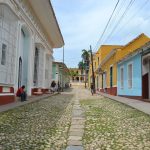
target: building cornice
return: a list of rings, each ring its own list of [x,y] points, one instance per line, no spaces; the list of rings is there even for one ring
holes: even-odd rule
[[[30,4],[30,5],[32,9],[36,15],[39,21],[44,29],[46,34],[47,34],[47,39],[51,41],[52,41],[53,45],[52,43],[53,48],[59,48],[63,46],[64,45],[64,41],[58,24],[53,8],[51,4],[50,0],[31,0],[27,2]]]

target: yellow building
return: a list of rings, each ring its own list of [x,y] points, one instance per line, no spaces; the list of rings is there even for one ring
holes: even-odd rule
[[[137,37],[127,44],[119,51],[117,51],[117,58],[116,58],[118,62],[122,60],[124,58],[129,56],[127,55],[131,55],[131,53],[135,52],[135,51],[146,43],[149,42],[150,39],[146,35],[142,33],[143,34],[141,34]]]
[[[102,75],[100,73],[100,67],[101,63],[105,60],[106,57],[113,49],[121,47],[118,45],[102,45],[99,49],[94,55],[93,53],[93,64],[94,72],[95,82],[95,86],[96,90],[100,90],[101,89],[103,84],[102,83]],[[89,75],[89,86],[92,82],[92,66],[90,62]]]
[[[95,86],[96,90],[100,90],[98,91],[109,93],[107,94],[117,95],[117,63],[126,57],[127,57],[131,54],[150,40],[146,35],[142,34],[124,46],[116,45],[102,45],[99,49],[93,56],[93,63],[95,82]],[[89,86],[92,82],[92,66],[90,63],[89,74]]]
[[[73,82],[85,82],[86,78],[85,79],[85,74],[84,70],[82,70],[78,68],[71,68],[69,69],[70,71],[71,76],[69,77],[71,77],[70,81]]]
[[[116,55],[115,55],[118,48],[122,48],[122,46],[118,45],[102,45],[98,51],[99,57],[99,63],[98,67],[96,71],[97,74],[96,85],[97,90],[100,90],[102,92],[107,91],[107,93],[114,95],[116,95],[117,91],[116,89],[117,79],[117,72],[116,59]],[[112,75],[113,73],[113,77]]]
[[[124,58],[126,57],[139,48],[149,41],[149,38],[143,34],[141,34],[136,38],[127,44],[128,45],[122,46],[116,46],[110,47],[110,49],[109,50],[107,46],[107,51],[104,49],[100,51],[101,55],[101,61],[99,66],[97,70],[98,70],[100,81],[100,90],[101,92],[105,92],[112,95],[117,95],[117,65],[118,61],[120,61]]]

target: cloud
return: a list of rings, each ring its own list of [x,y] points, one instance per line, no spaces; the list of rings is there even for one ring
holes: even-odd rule
[[[89,49],[89,45],[95,46],[108,20],[117,1],[107,0],[108,1],[102,0],[60,0],[52,0],[52,2],[59,25],[64,38],[65,44],[65,63],[70,67],[77,67],[78,62],[81,60],[81,49]],[[108,40],[107,44],[125,44],[134,38],[139,34],[143,32],[150,35],[149,25],[150,23],[148,16],[150,13],[149,11],[147,11],[150,5],[147,4],[143,10],[138,10],[145,1],[137,0],[126,16],[123,21],[113,34],[113,36]],[[62,50],[54,50],[54,56],[56,60],[62,61]],[[110,26],[105,35],[107,37],[111,30],[111,25],[116,22],[112,22]],[[133,15],[134,15],[130,23],[126,22]],[[125,5],[130,2],[127,0]],[[136,16],[134,14],[137,12]]]

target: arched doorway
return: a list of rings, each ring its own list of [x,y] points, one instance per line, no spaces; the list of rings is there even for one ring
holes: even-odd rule
[[[79,77],[76,77],[76,81],[79,82]]]
[[[20,41],[19,56],[18,62],[19,60],[18,73],[18,87],[23,86],[21,85],[25,85],[26,89],[27,91],[28,89],[28,83],[29,79],[28,81],[29,75],[28,77],[29,71],[29,67],[31,64],[29,63],[30,53],[31,38],[31,34],[29,29],[24,25],[21,26]]]

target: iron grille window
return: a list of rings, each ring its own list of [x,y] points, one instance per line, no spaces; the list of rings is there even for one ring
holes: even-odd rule
[[[110,70],[110,87],[114,86],[113,85],[113,67],[111,65]]]
[[[2,55],[1,59],[2,57],[1,61],[1,65],[5,65],[6,63],[6,52],[7,46],[4,44],[2,44]]]

